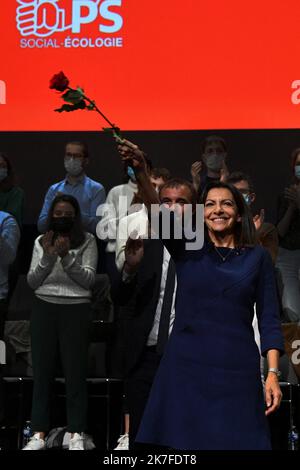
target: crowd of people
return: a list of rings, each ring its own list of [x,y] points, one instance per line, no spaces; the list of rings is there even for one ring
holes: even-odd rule
[[[271,449],[267,417],[279,407],[282,396],[279,385],[279,358],[284,351],[281,322],[300,322],[300,149],[294,149],[291,162],[291,182],[279,199],[277,225],[266,222],[263,208],[257,214],[251,212],[256,195],[251,178],[242,171],[229,172],[226,141],[218,136],[209,136],[202,144],[199,160],[190,166],[191,180],[173,177],[167,168],[153,168],[151,161],[137,145],[126,140],[119,141],[118,148],[127,182],[113,188],[106,194],[103,185],[87,176],[89,157],[87,146],[77,141],[66,143],[64,158],[65,179],[51,185],[45,196],[37,224],[40,234],[35,241],[27,281],[35,296],[31,317],[31,341],[34,385],[31,421],[33,436],[23,450],[43,450],[50,425],[50,389],[55,373],[56,353],[59,349],[66,381],[67,428],[70,450],[84,450],[88,400],[86,386],[91,298],[98,265],[97,237],[106,232],[105,266],[111,285],[111,295],[114,305],[115,328],[111,344],[110,373],[124,380],[124,425],[116,450],[162,448],[185,450],[210,449]],[[0,152],[0,339],[4,338],[4,326],[15,277],[18,273],[18,248],[22,234],[24,192],[15,184],[13,169],[8,157]],[[188,250],[185,238],[176,236],[177,225],[192,207],[192,223],[199,209],[198,202],[204,206],[204,245],[200,248]],[[169,213],[169,238],[157,229],[163,212],[151,210],[159,206]],[[268,366],[266,377],[262,383],[262,360],[265,356]]]

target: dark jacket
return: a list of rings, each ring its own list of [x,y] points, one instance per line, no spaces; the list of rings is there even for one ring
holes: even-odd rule
[[[162,271],[163,253],[163,243],[159,240],[144,240],[144,257],[137,272],[130,282],[123,282],[121,273],[119,279],[112,285],[111,292],[112,298],[114,302],[121,307],[121,315],[126,323],[123,333],[125,345],[125,372],[129,372],[136,365],[146,346],[148,337],[152,327],[154,319],[159,296]]]

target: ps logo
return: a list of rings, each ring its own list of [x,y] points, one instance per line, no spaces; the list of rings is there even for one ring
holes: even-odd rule
[[[17,0],[18,4],[16,17],[17,27],[22,36],[34,35],[40,37],[47,37],[54,33],[70,30],[73,33],[80,33],[82,25],[91,23],[99,18],[99,31],[103,33],[114,33],[120,30],[123,24],[123,19],[120,14],[110,10],[111,7],[122,7],[122,0],[71,0],[72,9],[71,14],[71,23],[67,24],[66,19],[66,11],[63,7],[64,0]],[[111,24],[101,24],[101,19],[111,22]]]

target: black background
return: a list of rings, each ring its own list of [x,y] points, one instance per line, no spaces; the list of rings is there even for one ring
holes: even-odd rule
[[[285,185],[289,184],[291,176],[290,157],[292,150],[300,145],[300,133],[298,129],[282,130],[266,130],[170,131],[139,131],[123,132],[123,136],[135,142],[145,150],[155,166],[164,166],[170,169],[173,176],[180,176],[190,178],[190,164],[200,158],[201,141],[208,135],[215,134],[225,137],[228,147],[228,158],[227,163],[230,171],[243,170],[251,176],[255,185],[257,196],[256,209],[265,208],[267,221],[275,222],[276,218],[277,197]],[[25,224],[35,224],[41,208],[45,193],[50,185],[64,178],[65,174],[63,163],[64,147],[69,140],[84,140],[89,148],[91,158],[88,175],[103,184],[107,192],[112,187],[123,182],[122,166],[111,134],[102,132],[0,132],[0,151],[6,152],[12,162],[17,178],[17,183],[24,189],[26,198]]]

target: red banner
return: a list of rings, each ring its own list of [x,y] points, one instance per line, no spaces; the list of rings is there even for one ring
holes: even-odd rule
[[[235,0],[2,0],[0,20],[1,39],[0,48],[2,63],[0,70],[0,130],[97,130],[106,125],[95,112],[81,111],[57,114],[53,110],[63,105],[60,96],[48,88],[51,76],[62,70],[69,78],[72,87],[82,86],[86,93],[111,120],[122,129],[133,130],[276,128],[299,128],[300,118],[300,35],[299,31],[300,1],[281,2],[272,0],[244,2]]]

